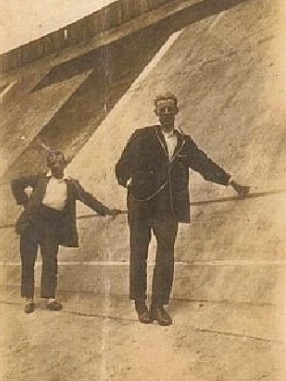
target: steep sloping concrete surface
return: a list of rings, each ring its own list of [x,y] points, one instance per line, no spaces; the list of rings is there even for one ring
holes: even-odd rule
[[[9,167],[19,156],[44,127],[58,111],[84,79],[88,76],[86,73],[76,76],[65,82],[54,84],[39,91],[32,91],[47,73],[45,72],[25,77],[14,83],[4,97],[1,106],[1,131],[0,135],[1,149],[1,158],[0,175],[2,176]]]
[[[140,380],[249,381],[258,380],[281,381],[285,379],[285,301],[285,213],[285,120],[286,80],[284,43],[286,32],[284,25],[285,7],[282,1],[252,0],[187,26],[184,19],[181,29],[145,69],[135,83],[123,96],[76,156],[69,167],[69,173],[80,179],[83,185],[107,204],[125,209],[125,191],[117,185],[114,174],[114,166],[133,129],[155,122],[152,101],[155,95],[165,90],[171,90],[178,96],[180,111],[178,125],[193,137],[206,152],[240,181],[252,186],[252,196],[244,200],[236,200],[233,190],[205,182],[194,172],[191,177],[192,211],[193,224],[181,226],[176,248],[176,269],[172,303],[170,308],[175,324],[167,328],[141,326],[137,321],[127,302],[128,284],[128,235],[126,215],[119,216],[115,219],[96,217],[78,219],[81,242],[80,250],[63,249],[60,254],[59,290],[66,305],[65,312],[56,318],[59,323],[70,324],[76,334],[73,340],[87,341],[80,363],[75,362],[73,375],[68,372],[70,364],[64,357],[65,351],[49,349],[56,364],[60,355],[63,374],[73,378],[90,379],[90,373],[83,373],[86,366],[101,380]],[[0,282],[9,286],[6,299],[15,297],[15,288],[19,283],[19,265],[8,264]],[[48,323],[49,331],[58,334],[55,320],[49,321],[43,311],[31,317],[38,330]],[[45,345],[47,338],[43,332],[43,337],[36,337],[32,351],[40,363],[42,358],[35,348]],[[16,241],[5,249],[5,261],[16,261]],[[89,325],[82,317],[87,315],[94,323],[94,335],[99,338],[96,344],[90,341]],[[14,375],[18,372],[11,365],[13,355],[4,353],[4,359]],[[91,367],[91,350],[101,365],[100,370]],[[71,343],[63,331],[55,338],[56,342]],[[20,345],[24,347],[31,332],[29,326],[24,332]],[[38,372],[22,364],[25,373],[39,378]],[[45,366],[45,371],[57,377],[54,367]],[[93,214],[84,207],[79,207],[80,215]],[[18,317],[18,325],[25,325],[25,317]],[[18,305],[8,307],[16,314]],[[6,229],[6,237],[12,237],[11,230]],[[169,19],[174,21],[178,31],[179,19]],[[49,380],[49,376],[44,372],[42,380]],[[74,321],[84,325],[79,330]],[[71,350],[71,357],[77,359],[76,354]],[[155,247],[152,241],[152,259]],[[99,358],[103,350],[106,356]]]

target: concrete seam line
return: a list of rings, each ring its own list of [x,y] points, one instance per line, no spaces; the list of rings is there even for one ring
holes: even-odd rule
[[[195,326],[180,323],[175,326],[186,327],[191,328],[195,332],[207,333],[239,338],[246,340],[252,340],[273,343],[279,343],[283,344],[283,340],[270,339],[257,336],[248,335],[239,333],[235,333],[222,331],[208,329],[206,328],[202,328]],[[105,320],[125,321],[130,322],[136,322],[137,324],[137,319],[127,318],[119,316],[108,315],[96,314],[80,312],[69,310],[64,310],[60,313],[75,315],[92,318],[99,318]],[[6,302],[0,301],[0,304],[14,305],[18,306],[22,304],[18,303]]]
[[[230,304],[235,305],[246,306],[269,307],[276,307],[277,305],[278,304],[268,302],[264,302],[244,301],[235,300],[223,299],[216,299],[218,300],[212,299],[194,298],[180,297],[172,297],[171,300],[177,303],[182,303],[182,304],[186,303],[190,303],[205,304],[203,303],[210,304],[220,304],[225,305]]]
[[[260,266],[264,267],[271,266],[286,266],[286,260],[278,260],[274,261],[262,260],[253,261],[249,260],[216,260],[212,261],[205,261],[183,262],[175,262],[175,266],[181,266],[185,267],[194,266],[224,267],[251,267]],[[104,266],[128,266],[130,265],[129,261],[59,261],[57,265],[64,266],[85,266],[89,267]],[[0,261],[0,266],[21,266],[21,261]],[[156,262],[151,261],[146,264],[149,266],[154,266]],[[42,263],[42,261],[37,261],[34,266],[40,266]]]
[[[189,298],[182,298],[172,297],[171,300],[173,302],[182,304],[197,303],[219,304],[225,304],[238,305],[242,306],[243,305],[247,306],[264,307],[268,306],[269,307],[277,307],[277,304],[271,303],[262,303],[242,301],[239,301],[223,299],[213,300]],[[10,289],[14,289],[19,288],[19,285],[10,286],[6,286],[0,285],[0,289],[5,289],[9,288]],[[21,303],[15,302],[9,302],[5,300],[0,300],[0,304],[7,304],[18,305]],[[128,300],[129,301],[128,295],[126,294],[122,294],[119,302],[119,304],[122,299],[124,300]],[[60,290],[60,292],[67,293],[73,293],[72,291],[62,290]],[[80,291],[80,294],[90,294],[90,292],[88,292]],[[96,296],[98,295],[94,294],[94,298],[98,297]],[[37,286],[36,289],[38,289]],[[79,292],[74,292],[77,293]]]
[[[244,334],[236,333],[221,331],[213,330],[202,328],[196,328],[197,331],[205,333],[209,333],[227,336],[235,337],[240,338],[246,340],[254,340],[258,341],[269,342],[273,343],[273,342],[282,344],[283,342],[282,340],[270,339],[257,336],[248,335]]]

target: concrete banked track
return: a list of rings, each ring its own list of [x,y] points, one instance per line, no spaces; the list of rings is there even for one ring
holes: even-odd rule
[[[273,0],[249,0],[221,12],[208,12],[196,22],[189,22],[186,13],[172,16],[166,23],[162,22],[94,54],[88,65],[84,59],[71,62],[64,68],[58,67],[56,75],[37,80],[34,91],[44,92],[42,106],[50,105],[29,130],[30,120],[26,123],[26,133],[32,143],[22,147],[23,155],[8,151],[5,140],[9,134],[12,146],[20,136],[13,135],[11,126],[19,115],[10,110],[5,135],[1,132],[1,143],[10,161],[3,172],[3,182],[28,169],[39,170],[44,155],[32,140],[37,137],[74,157],[68,172],[106,204],[125,209],[125,191],[116,184],[114,166],[129,136],[135,129],[155,122],[152,101],[155,95],[167,89],[178,95],[180,111],[177,124],[187,133],[213,158],[241,182],[252,186],[251,197],[241,201],[236,199],[233,190],[208,183],[195,173],[191,174],[192,225],[181,225],[176,248],[176,269],[171,309],[176,339],[172,341],[176,361],[182,362],[177,373],[171,366],[168,372],[179,380],[212,381],[283,380],[285,322],[286,254],[286,156],[285,123],[286,119],[285,16],[284,2]],[[124,299],[128,293],[128,235],[126,214],[113,219],[91,216],[91,211],[80,206],[78,222],[81,246],[78,250],[62,249],[60,255],[59,290],[66,299],[68,308],[76,310],[75,295],[81,295],[80,311],[88,314],[102,312],[117,316],[135,317]],[[17,249],[18,242],[11,227],[1,229],[1,285],[10,287],[2,295],[15,294],[20,278]],[[130,373],[122,372],[118,380],[156,380],[144,372],[139,363]],[[18,210],[2,184],[8,205],[1,218],[4,224],[12,224]],[[97,307],[89,301],[94,292],[101,301]],[[159,365],[165,367],[172,355],[163,351],[166,356],[166,364],[158,359]],[[35,104],[31,94],[25,101],[31,109]],[[170,378],[163,368],[157,380]],[[98,67],[94,62],[101,62],[104,56],[107,67]],[[152,241],[150,271],[156,246]],[[111,361],[117,351],[113,350],[106,361]],[[106,303],[102,301],[115,300],[115,305]],[[108,76],[102,80],[101,69]],[[113,337],[119,328],[112,327]],[[155,357],[157,351],[149,348]],[[130,360],[132,351],[126,356]]]

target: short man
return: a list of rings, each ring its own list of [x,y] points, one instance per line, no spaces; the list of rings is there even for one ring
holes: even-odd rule
[[[46,174],[37,176],[23,177],[13,180],[11,185],[13,194],[18,204],[24,206],[24,210],[16,222],[16,231],[20,236],[20,251],[22,267],[21,284],[21,296],[25,298],[25,313],[32,313],[35,307],[34,298],[34,267],[37,254],[38,245],[40,246],[42,258],[41,297],[47,299],[47,308],[53,311],[58,311],[62,309],[61,303],[56,300],[57,272],[57,256],[59,245],[71,247],[78,247],[78,238],[76,224],[76,200],[79,200],[101,215],[109,215],[114,216],[121,212],[115,209],[109,209],[81,187],[78,181],[67,176],[64,171],[67,163],[63,154],[59,151],[51,151],[47,158],[47,165],[50,171]],[[33,189],[30,198],[26,192],[28,186]]]
[[[146,324],[156,320],[161,325],[172,325],[172,320],[163,306],[168,304],[173,281],[174,265],[174,246],[179,222],[190,222],[189,183],[189,168],[198,171],[206,180],[224,185],[231,185],[241,198],[249,192],[249,187],[243,186],[234,181],[229,174],[208,158],[206,154],[199,149],[191,137],[175,129],[175,117],[179,110],[177,104],[177,98],[172,94],[167,93],[155,99],[155,112],[159,119],[160,124],[143,128],[135,131],[129,140],[116,166],[116,174],[119,184],[128,189],[127,203],[128,209],[128,219],[130,231],[130,299],[135,301],[135,307],[140,321]],[[151,307],[149,311],[145,303],[147,271],[146,264],[152,230],[157,241],[156,261],[153,275]]]

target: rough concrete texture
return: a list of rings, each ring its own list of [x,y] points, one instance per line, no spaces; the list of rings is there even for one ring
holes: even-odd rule
[[[124,95],[115,97],[116,104],[101,123],[96,123],[96,114],[86,122],[93,127],[93,134],[74,158],[68,171],[81,180],[82,184],[109,205],[125,208],[125,191],[116,184],[113,167],[133,129],[155,122],[152,101],[155,94],[166,89],[171,90],[179,97],[179,126],[196,140],[199,146],[243,183],[252,185],[252,197],[242,201],[235,199],[232,189],[204,182],[199,175],[192,173],[191,180],[192,202],[207,201],[192,206],[192,225],[181,225],[176,248],[176,274],[170,311],[174,319],[174,325],[165,329],[156,325],[145,326],[138,323],[131,304],[127,301],[128,283],[128,233],[125,215],[115,218],[82,218],[78,222],[82,248],[75,250],[63,249],[60,254],[59,294],[66,306],[62,313],[50,313],[41,305],[32,316],[24,315],[17,294],[19,271],[16,240],[10,228],[5,230],[1,261],[8,261],[1,271],[3,332],[0,345],[4,380],[106,380],[252,381],[260,380],[281,381],[285,379],[285,301],[286,274],[284,254],[285,250],[285,162],[285,49],[285,6],[281,0],[250,0],[224,12],[210,16],[196,23],[187,24],[186,17],[176,16],[153,28],[154,32],[179,31],[151,61],[158,48],[154,49],[140,76]],[[85,207],[79,207],[80,215],[91,214]],[[154,258],[155,245],[152,241],[150,260]],[[9,200],[11,219],[16,213]],[[120,64],[128,66],[128,58]]]
[[[2,177],[14,161],[18,159],[20,154],[30,145],[33,140],[49,122],[82,82],[86,77],[87,73],[76,75],[68,81],[56,83],[39,91],[35,91],[38,84],[47,74],[47,72],[42,73],[38,73],[32,76],[25,77],[20,81],[6,85],[12,86],[10,91],[4,96],[0,106],[1,118],[0,132],[1,156],[0,174]]]

